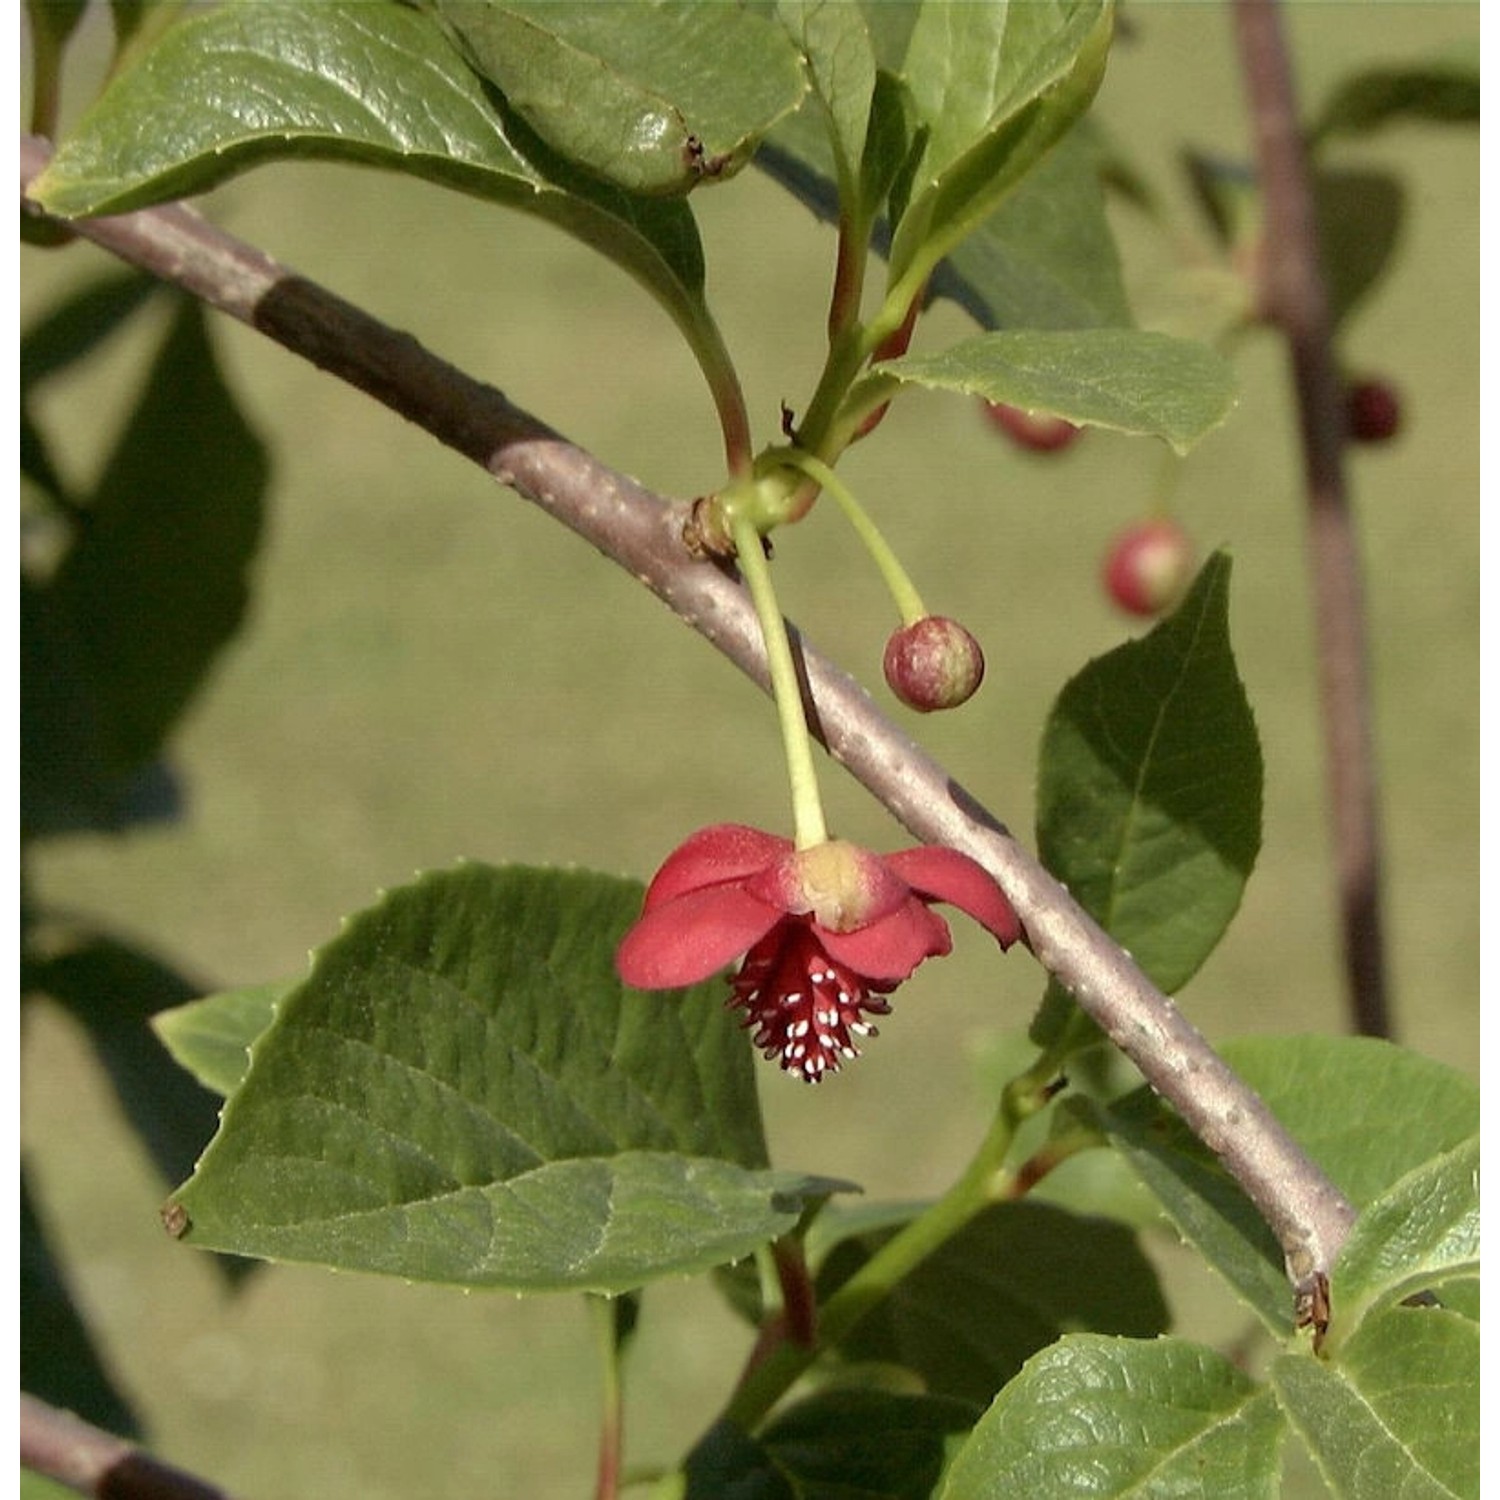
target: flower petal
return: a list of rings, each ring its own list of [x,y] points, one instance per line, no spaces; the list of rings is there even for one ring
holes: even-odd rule
[[[741,824],[712,825],[693,834],[670,854],[655,875],[645,896],[644,911],[649,911],[688,892],[745,879],[785,856],[795,847],[790,841]]]
[[[760,941],[782,918],[782,914],[733,885],[696,890],[645,912],[622,940],[616,954],[616,968],[623,983],[640,990],[677,988],[706,979]]]
[[[1022,937],[1021,923],[1011,904],[991,875],[973,859],[954,850],[935,846],[920,846],[886,856],[886,863],[924,899],[944,901],[961,909],[991,932],[1005,949]]]
[[[913,896],[897,911],[853,932],[837,933],[820,928],[815,929],[829,955],[867,979],[875,989],[905,980],[925,958],[946,955],[952,948],[951,934],[945,921]]]

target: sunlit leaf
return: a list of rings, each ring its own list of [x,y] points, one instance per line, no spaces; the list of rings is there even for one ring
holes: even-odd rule
[[[1445,1308],[1388,1307],[1366,1319],[1332,1362],[1297,1353],[1281,1356],[1270,1368],[1270,1382],[1282,1406],[1338,1500],[1452,1500],[1480,1495],[1480,1424],[1479,1329],[1477,1323]]]
[[[1158,984],[1171,992],[1187,981],[1213,949],[1235,912],[1259,848],[1262,766],[1253,718],[1237,672],[1228,634],[1229,560],[1221,554],[1210,560],[1178,609],[1149,632],[1091,663],[1063,689],[1044,728],[1038,786],[1038,846],[1045,864]]]
[[[251,1071],[226,1104],[221,1130],[174,1204],[188,1240],[211,1248],[473,1286],[616,1292],[738,1258],[795,1223],[806,1199],[836,1185],[766,1168],[749,1048],[713,984],[674,994],[627,993],[613,971],[613,949],[640,906],[639,885],[596,875],[468,865],[390,893],[319,953],[308,979],[279,1002],[275,1019],[253,1046]]]
[[[1062,417],[1076,425],[1098,426],[1136,435],[1157,436],[1181,453],[1220,424],[1234,405],[1235,381],[1231,368],[1206,345],[1158,333],[1100,326],[1073,331],[1025,329],[992,332],[972,337],[937,353],[907,356],[878,365],[879,377],[971,395],[1023,409]]]
[[[1259,1385],[1214,1351],[1176,1339],[1138,1341],[1072,1333],[1036,1356],[996,1399],[954,1461],[939,1500],[1012,1500],[1016,1497],[1085,1494],[1096,1498],[1211,1494],[1217,1500],[1271,1500],[1278,1493],[1279,1451],[1285,1426],[1273,1400]]]
[[[632,193],[678,192],[730,175],[746,163],[764,132],[800,103],[807,89],[799,55],[772,20],[738,5],[704,5],[685,0],[637,0],[629,5],[598,4],[596,0],[430,0],[478,68],[549,145],[563,157]]]

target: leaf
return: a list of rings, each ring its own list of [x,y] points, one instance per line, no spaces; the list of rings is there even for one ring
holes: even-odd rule
[[[853,208],[858,202],[872,217],[884,192],[866,193],[861,173],[876,84],[875,57],[865,21],[858,7],[839,0],[778,0],[777,15],[805,59],[816,111],[807,106],[797,113],[807,119],[814,113],[821,116],[836,167],[839,197]]]
[[[221,376],[208,339],[201,304],[185,299],[149,377],[147,388],[108,462],[90,506],[90,522],[59,568],[48,593],[75,633],[83,672],[97,706],[107,771],[120,776],[137,769],[157,754],[173,724],[199,687],[215,657],[239,628],[248,601],[248,568],[259,543],[267,462],[263,446],[247,426]]]
[[[1480,116],[1480,72],[1477,52],[1465,52],[1417,63],[1367,69],[1343,81],[1326,102],[1309,136],[1317,144],[1331,136],[1366,133],[1398,120],[1422,120],[1438,123],[1478,123]]]
[[[191,1242],[247,1254],[472,1286],[621,1292],[660,1276],[698,1271],[739,1257],[794,1225],[806,1198],[836,1185],[767,1169],[749,1048],[712,984],[668,996],[625,991],[613,971],[613,948],[640,908],[640,886],[596,875],[470,865],[421,878],[348,922],[254,1046],[250,1073],[226,1105],[219,1133],[175,1202]]]
[[[747,1500],[929,1500],[957,1435],[971,1428],[978,1410],[968,1404],[929,1395],[899,1394],[859,1388],[832,1388],[791,1405],[753,1438],[722,1421],[710,1430],[687,1458],[685,1500],[716,1500],[729,1494]]]
[[[1361,1302],[1395,1299],[1420,1292],[1453,1276],[1479,1270],[1479,1140],[1476,1135],[1457,1148],[1421,1164],[1363,1210],[1341,1252],[1332,1279],[1334,1303],[1346,1320]]]
[[[482,75],[495,84],[509,103],[562,157],[632,193],[679,193],[739,171],[774,122],[797,107],[808,89],[800,57],[772,20],[740,6],[695,4],[688,0],[640,0],[628,6],[596,4],[596,0],[430,0]]]
[[[321,0],[317,5],[245,0],[190,17],[165,33],[137,64],[115,80],[62,145],[30,192],[48,211],[66,217],[114,213],[205,190],[261,162],[312,157],[375,164],[536,214],[609,256],[651,292],[685,331],[704,323],[702,250],[691,213],[684,203],[642,200],[558,168],[560,183],[528,159],[510,138],[520,128],[503,115],[433,17],[399,4],[349,0]]]
[[[1104,0],[1025,0],[1011,5],[923,5],[912,28],[901,72],[913,96],[919,128],[926,126],[926,149],[914,175],[909,201],[896,229],[890,255],[892,282],[926,274],[996,207],[1083,114],[1102,78],[1111,32],[1111,8]]]
[[[1180,454],[1222,422],[1234,403],[1234,377],[1228,365],[1206,345],[1153,332],[1103,327],[1070,331],[1029,329],[992,332],[972,337],[934,354],[906,356],[880,363],[876,377],[971,395],[1065,418],[1076,425],[1099,426],[1131,434],[1160,437]]]
[[[1086,1330],[1145,1337],[1166,1331],[1170,1321],[1155,1272],[1131,1231],[1107,1220],[1083,1216],[1041,1203],[1017,1202],[994,1205],[981,1213],[902,1280],[883,1303],[859,1322],[839,1350],[846,1359],[900,1364],[918,1372],[930,1391],[983,1405],[1019,1371],[1025,1360],[1067,1331]],[[892,1235],[894,1228],[843,1241],[825,1260],[816,1279],[822,1303]]]
[[[1327,282],[1331,316],[1335,324],[1342,323],[1379,281],[1392,262],[1404,218],[1405,198],[1403,185],[1393,174],[1379,170],[1323,169],[1315,171],[1312,180],[1321,263]]]
[[[1213,949],[1236,910],[1260,844],[1261,757],[1251,712],[1238,676],[1228,636],[1229,559],[1220,553],[1208,561],[1179,609],[1148,632],[1091,663],[1065,686],[1042,734],[1038,792],[1038,846],[1043,862],[1159,986],[1171,992],[1184,984]]]
[[[1130,1341],[1089,1334],[1070,1334],[1035,1357],[998,1396],[952,1464],[940,1500],[1012,1500],[1013,1496],[1086,1494],[1093,1497],[1212,1495],[1217,1500],[1269,1500],[1278,1493],[1278,1456],[1284,1425],[1272,1399],[1254,1382],[1214,1351],[1179,1340]]]
[[[1076,329],[1131,324],[1117,249],[1105,215],[1098,145],[1092,137],[1079,128],[1063,138],[988,218],[981,222],[936,270],[929,283],[929,295],[951,297],[985,328]]]
[[[1449,1500],[1480,1495],[1480,1418],[1479,1329],[1477,1323],[1445,1309],[1395,1306],[1368,1317],[1331,1365],[1306,1354],[1286,1354],[1274,1361],[1269,1373],[1271,1386],[1291,1422],[1307,1446],[1334,1495],[1344,1500],[1429,1500]]]
[[[1451,1068],[1374,1039],[1305,1036],[1292,1038],[1248,1038],[1223,1043],[1220,1055],[1260,1096],[1311,1157],[1358,1209],[1369,1204],[1432,1158],[1461,1145],[1478,1127],[1477,1087]],[[1291,1332],[1292,1308],[1279,1247],[1252,1205],[1214,1157],[1149,1089],[1143,1088],[1094,1117],[1101,1128],[1109,1131],[1180,1231],[1275,1334]],[[1343,1306],[1335,1303],[1335,1329],[1340,1331]]]
[[[175,1061],[208,1089],[226,1099],[238,1088],[249,1070],[251,1046],[270,1025],[282,1001],[296,986],[294,982],[274,982],[211,995],[154,1014],[151,1024]]]

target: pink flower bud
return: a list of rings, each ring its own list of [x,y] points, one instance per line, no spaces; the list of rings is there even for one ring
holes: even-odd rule
[[[1192,541],[1176,522],[1164,520],[1133,524],[1116,537],[1104,560],[1103,579],[1108,594],[1121,609],[1138,616],[1154,616],[1176,604],[1191,579],[1194,559]]]
[[[885,678],[893,693],[906,705],[921,712],[955,708],[971,698],[983,679],[985,664],[982,650],[973,635],[953,619],[929,615],[892,633],[884,650],[883,666]]]

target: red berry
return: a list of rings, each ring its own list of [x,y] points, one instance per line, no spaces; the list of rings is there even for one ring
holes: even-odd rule
[[[985,666],[982,650],[972,634],[954,620],[945,617],[927,616],[894,632],[886,643],[883,664],[886,681],[895,695],[909,707],[921,712],[955,708],[969,699],[982,682]]]
[[[1187,586],[1193,571],[1193,548],[1190,538],[1174,521],[1162,520],[1134,524],[1116,536],[1104,560],[1103,577],[1107,592],[1117,605],[1129,613],[1144,616],[1158,615],[1176,603]]]
[[[1066,447],[1081,434],[1082,429],[1060,417],[1044,413],[1035,413],[1002,403],[985,401],[984,406],[987,417],[1020,447],[1037,452],[1054,452]]]
[[[1346,418],[1351,441],[1370,444],[1388,441],[1398,432],[1401,422],[1401,404],[1399,394],[1390,383],[1379,379],[1362,379],[1350,383],[1346,390]]]

